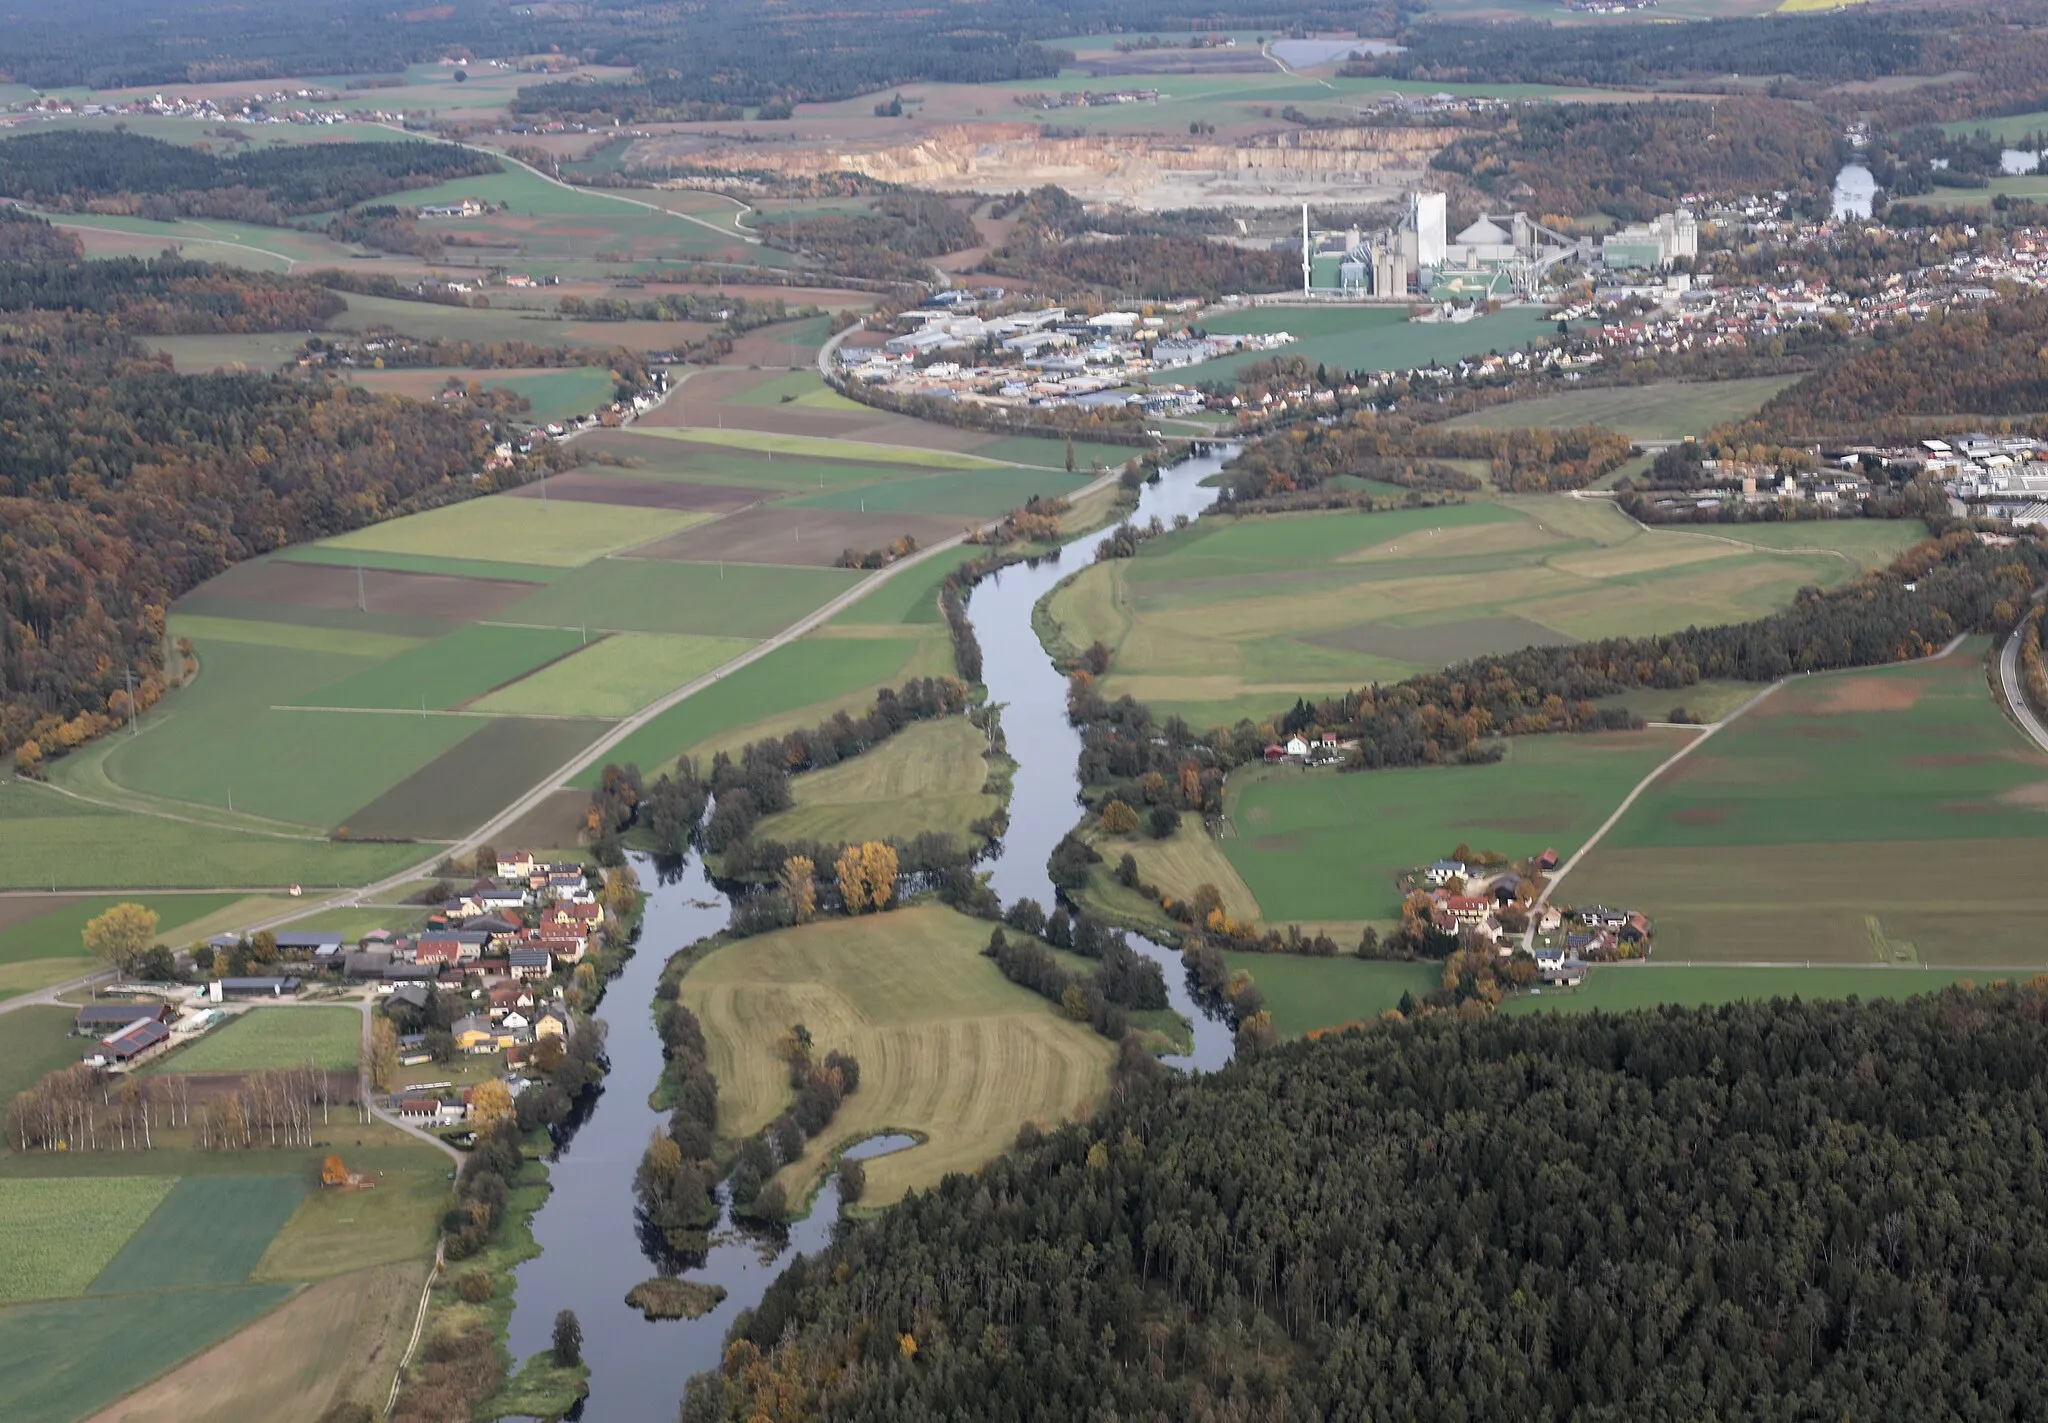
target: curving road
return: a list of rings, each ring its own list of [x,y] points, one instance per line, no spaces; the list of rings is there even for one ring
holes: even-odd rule
[[[2020,678],[2019,663],[2020,642],[2025,630],[2024,620],[2007,639],[2000,654],[2000,688],[2007,706],[2019,725],[2044,752],[2048,752],[2048,728],[2026,698]]]

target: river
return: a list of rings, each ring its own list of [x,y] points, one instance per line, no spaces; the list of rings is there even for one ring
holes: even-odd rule
[[[518,1267],[509,1343],[515,1362],[548,1348],[555,1312],[572,1308],[582,1324],[592,1392],[584,1416],[610,1423],[667,1423],[675,1417],[687,1377],[717,1365],[727,1330],[741,1309],[751,1307],[794,1254],[827,1245],[839,1208],[836,1187],[828,1180],[805,1218],[770,1236],[741,1229],[723,1209],[708,1253],[684,1263],[687,1279],[725,1286],[728,1298],[698,1321],[648,1321],[623,1300],[630,1287],[658,1272],[637,1232],[632,1179],[646,1146],[667,1118],[646,1104],[664,1065],[650,1007],[669,954],[724,927],[730,907],[694,857],[668,882],[658,881],[651,860],[635,857],[647,899],[638,949],[605,994],[610,1069],[603,1092],[549,1167],[554,1190],[532,1223],[542,1254]],[[969,599],[991,701],[1004,706],[1002,724],[1016,769],[1008,830],[992,861],[992,885],[1006,904],[1028,896],[1050,907],[1054,893],[1045,868],[1054,845],[1077,820],[1079,734],[1065,719],[1065,679],[1045,655],[1031,626],[1032,606],[1065,575],[1092,562],[1099,532],[1070,541],[1057,559],[1010,567],[984,581]],[[1214,1069],[1229,1060],[1231,1028],[1195,1001],[1177,953],[1133,935],[1132,946],[1162,965],[1172,1005],[1194,1026],[1194,1051],[1165,1061],[1181,1068]],[[1200,481],[1221,469],[1223,454],[1183,460],[1141,491],[1137,521],[1199,515],[1216,497]],[[900,1138],[871,1140],[849,1154],[866,1157],[909,1145]]]

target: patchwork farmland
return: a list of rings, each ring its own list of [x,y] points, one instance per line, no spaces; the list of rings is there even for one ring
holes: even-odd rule
[[[20,1152],[0,1143],[0,1291],[0,1414],[14,1423],[76,1423],[251,1325],[315,1281],[335,1280],[326,1297],[348,1348],[295,1350],[293,1393],[267,1416],[292,1416],[388,1386],[391,1340],[402,1349],[447,1193],[448,1156],[337,1105],[312,1148],[199,1149],[197,1104],[190,1126],[156,1115],[149,1150],[116,1150],[110,1139],[89,1150]],[[310,1044],[319,1058],[352,1068],[363,1019],[354,1009],[260,1009],[194,1048],[194,1054],[217,1043],[228,1055],[197,1066],[215,1074],[298,1064]],[[0,1086],[11,1097],[47,1072],[78,1060],[81,1040],[70,1035],[76,1008],[52,1006],[11,1012],[0,1056]],[[316,1185],[321,1161],[331,1151],[376,1188],[326,1191]],[[216,1378],[208,1416],[256,1420],[234,1402],[243,1385]],[[232,1079],[215,1075],[193,1089],[193,1098]],[[162,1068],[185,1070],[174,1056]]]
[[[1062,584],[1045,604],[1065,643],[1078,649],[1100,640],[1115,653],[1103,690],[1111,697],[1126,693],[1201,727],[1276,716],[1300,696],[1330,695],[1498,651],[1752,619],[1789,604],[1800,586],[1837,586],[1858,573],[1873,541],[1907,543],[1919,527],[1887,524],[1874,536],[1858,521],[1801,526],[1795,547],[1642,528],[1605,502],[1544,495],[1376,514],[1321,514],[1206,521],[1147,543],[1136,558],[1098,563]]]
[[[1059,444],[947,432],[944,443],[1001,447],[996,454],[873,438],[927,427],[864,410],[862,431],[821,436],[694,428],[598,431],[585,438],[592,463],[509,493],[434,509],[238,565],[182,599],[169,616],[169,637],[190,641],[200,674],[144,717],[136,735],[106,739],[52,765],[50,787],[4,792],[28,809],[0,832],[0,843],[24,840],[7,882],[46,889],[120,884],[363,883],[420,854],[416,843],[459,839],[617,723],[739,657],[874,575],[832,565],[911,538],[919,546],[947,540],[1037,494],[1068,493],[1091,476],[1066,473]],[[942,568],[912,571],[879,616],[850,605],[840,619],[653,720],[610,757],[657,769],[681,754],[863,708],[880,687],[951,669],[935,599]],[[781,414],[780,394],[751,379],[726,383],[724,407],[688,382],[697,410]],[[530,830],[555,843],[574,843],[566,798]],[[16,973],[24,987],[51,980],[52,966]],[[46,831],[81,854],[27,844]]]
[[[1984,687],[1984,640],[1974,638],[1954,655],[1932,663],[1798,680],[1781,688],[1650,787],[1566,883],[1575,900],[1626,899],[1655,917],[1659,963],[1765,960],[1845,964],[1993,966],[2039,964],[2044,956],[2031,926],[2048,904],[2032,867],[2048,814],[2048,761],[1994,707]]]
[[[1639,780],[1698,733],[1654,729],[1597,735],[1524,737],[1508,740],[1504,760],[1491,765],[1395,769],[1351,775],[1262,766],[1231,777],[1221,850],[1251,891],[1265,923],[1388,923],[1399,916],[1401,895],[1396,876],[1449,854],[1460,842],[1522,860],[1551,847],[1568,857],[1594,832]]]

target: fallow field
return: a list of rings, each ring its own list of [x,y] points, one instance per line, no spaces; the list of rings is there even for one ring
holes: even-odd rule
[[[861,1062],[861,1090],[846,1099],[828,1132],[780,1174],[793,1199],[803,1199],[834,1145],[885,1131],[908,1131],[926,1138],[918,1147],[870,1162],[867,1200],[879,1204],[939,1181],[947,1172],[974,1169],[1009,1146],[1023,1121],[1054,1122],[1084,1113],[1105,1089],[1114,1047],[1034,994],[1007,982],[980,951],[988,939],[987,925],[933,905],[852,920],[820,922],[739,942],[711,954],[683,977],[679,998],[700,1018],[719,1087],[719,1134],[734,1138],[755,1132],[781,1111],[789,1100],[786,1069],[774,1046],[793,1023],[803,1022],[820,1050],[847,1050]]]
[[[1985,640],[1972,638],[1956,655],[1931,663],[1795,680],[1765,699],[1651,787],[1565,884],[1569,898],[1626,902],[1653,914],[1659,963],[1760,961],[1979,967],[2048,964],[2034,925],[2048,905],[2034,866],[2048,819],[2048,761],[1994,707],[1984,679]]]

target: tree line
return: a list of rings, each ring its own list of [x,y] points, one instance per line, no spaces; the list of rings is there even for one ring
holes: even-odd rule
[[[2048,575],[2048,546],[2030,537],[2009,545],[1987,545],[1966,529],[1909,548],[1892,564],[1833,591],[1803,589],[1791,608],[1750,622],[1498,654],[1300,706],[1299,725],[1331,730],[1356,743],[1344,765],[1354,770],[1498,759],[1497,737],[1624,728],[1636,722],[1629,712],[1599,705],[1599,699],[1639,687],[1679,690],[1706,678],[1764,683],[1798,673],[1882,665],[1931,654],[1961,633],[1997,633],[2015,625]],[[1070,676],[1069,715],[1084,739],[1080,765],[1083,784],[1128,799],[1150,785],[1166,802],[1200,810],[1215,804],[1225,770],[1260,759],[1274,728],[1246,721],[1201,735],[1176,716],[1162,723],[1133,698],[1105,699],[1084,670]]]
[[[1249,444],[1227,467],[1229,503],[1236,512],[1255,512],[1299,494],[1321,491],[1338,479],[1372,479],[1419,491],[1475,491],[1481,487],[1478,478],[1440,461],[1451,459],[1487,459],[1495,486],[1510,492],[1548,492],[1582,488],[1620,467],[1631,454],[1631,441],[1603,427],[1481,429],[1419,423],[1411,418],[1363,412],[1335,424],[1297,425]]]
[[[28,135],[0,149],[0,194],[65,211],[125,212],[149,218],[214,217],[278,225],[294,215],[338,209],[388,194],[503,170],[497,159],[458,145],[420,141],[277,145],[219,157],[205,150],[122,131],[56,130]]]
[[[955,1175],[796,1261],[733,1326],[719,1368],[688,1383],[683,1423],[719,1420],[1169,1418],[1538,1418],[1656,1416],[1675,1398],[1717,1416],[1889,1416],[1903,1397],[1928,1416],[1991,1420],[2025,1412],[2029,1386],[2011,1362],[2029,1356],[2045,1308],[2033,1265],[2044,1227],[2005,1145],[2048,1135],[2048,997],[2039,983],[1886,1002],[1762,1002],[1712,1008],[1391,1023],[1250,1054],[1217,1073],[1142,1084],[1088,1123],[1020,1134],[1016,1150],[975,1175]]]

